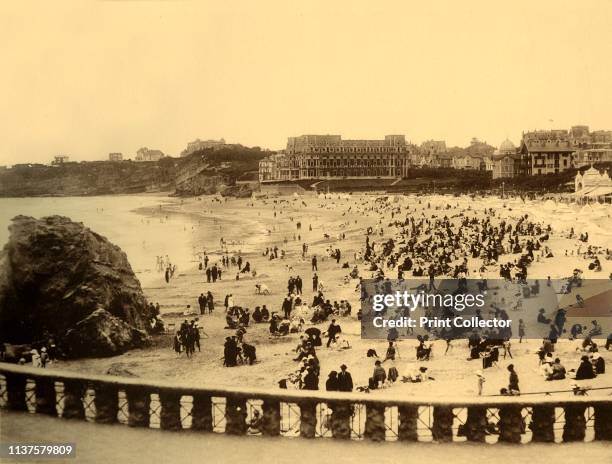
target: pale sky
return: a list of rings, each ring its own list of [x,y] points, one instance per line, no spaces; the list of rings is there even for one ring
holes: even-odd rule
[[[271,1],[148,1],[0,2],[1,99],[0,163],[49,162],[54,154],[68,154],[74,160],[106,159],[109,152],[121,152],[131,158],[139,147],[148,146],[176,156],[191,139],[224,138],[229,142],[275,149],[284,148],[287,137],[304,134],[340,134],[345,138],[381,138],[386,134],[405,134],[408,140],[419,143],[427,139],[445,139],[448,145],[466,146],[474,135],[496,146],[507,136],[517,145],[524,129],[568,128],[574,124],[587,124],[593,129],[612,129],[612,1],[469,1]]]

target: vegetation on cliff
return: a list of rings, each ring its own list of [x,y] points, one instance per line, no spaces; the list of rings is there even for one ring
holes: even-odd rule
[[[71,196],[137,193],[156,191],[164,191],[186,195],[196,195],[202,193],[217,193],[245,178],[257,179],[258,162],[268,154],[257,147],[251,148],[235,145],[218,150],[208,149],[195,152],[188,157],[178,158],[166,157],[156,162],[119,161],[71,162],[53,166],[38,164],[23,164],[0,170],[0,197],[49,196],[58,195]]]

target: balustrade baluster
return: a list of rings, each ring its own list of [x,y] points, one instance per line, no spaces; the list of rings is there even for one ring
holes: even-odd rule
[[[443,406],[435,406],[433,412],[433,420],[432,435],[434,440],[441,442],[450,442],[453,438],[452,426],[454,417],[453,411],[451,407]]]
[[[316,411],[316,402],[299,402],[300,412],[300,436],[304,438],[314,438],[316,429],[317,422]]]
[[[262,418],[262,433],[266,436],[276,436],[280,435],[281,423],[280,402],[275,400],[267,399],[263,401],[262,409],[263,413]]]
[[[117,422],[118,408],[119,410],[118,403],[119,402],[118,395],[118,389],[115,385],[100,383],[96,383],[94,386],[94,403],[96,410],[95,422],[108,424]]]
[[[62,417],[68,419],[85,419],[85,412],[83,402],[83,398],[86,387],[86,383],[79,380],[64,380],[64,404]]]
[[[35,379],[36,407],[36,413],[45,414],[55,416],[57,416],[56,399],[55,383],[53,379],[44,377],[40,377]]]
[[[418,433],[417,429],[418,417],[418,406],[398,406],[399,419],[398,434],[399,440],[404,441],[418,441]]]
[[[166,430],[178,430],[182,429],[181,416],[180,418],[181,408],[180,402],[181,394],[171,391],[160,391],[159,396],[161,405],[160,420],[160,428]]]
[[[247,430],[246,418],[247,418],[246,399],[229,396],[226,399],[226,433],[232,435],[244,435]]]
[[[208,432],[213,432],[212,396],[203,394],[193,394],[192,419],[192,424],[191,429]]]
[[[126,394],[128,405],[128,425],[132,427],[149,427],[150,423],[150,408],[151,398],[150,391],[142,388],[134,387],[126,388]]]

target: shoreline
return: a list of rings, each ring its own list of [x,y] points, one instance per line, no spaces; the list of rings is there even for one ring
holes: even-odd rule
[[[353,252],[361,250],[365,241],[364,231],[367,226],[388,228],[388,214],[376,208],[361,212],[368,204],[374,204],[377,197],[370,195],[328,195],[313,197],[283,197],[265,200],[223,199],[213,196],[176,200],[162,206],[161,211],[190,218],[196,228],[201,218],[230,222],[222,231],[227,241],[245,236],[245,242],[228,246],[230,255],[239,251],[257,272],[256,277],[241,275],[235,280],[236,267],[224,269],[222,280],[210,284],[195,263],[187,269],[179,269],[179,275],[166,284],[161,275],[143,289],[148,300],[160,303],[166,321],[178,327],[184,318],[182,312],[188,304],[197,309],[197,295],[211,291],[215,299],[215,312],[211,315],[199,315],[200,323],[208,337],[202,340],[202,350],[189,359],[173,353],[170,333],[156,337],[153,346],[110,358],[84,359],[57,363],[59,368],[77,369],[97,374],[126,371],[141,378],[183,381],[187,379],[197,384],[273,388],[278,388],[277,382],[296,368],[291,359],[300,334],[283,337],[270,336],[267,324],[250,324],[245,339],[257,348],[258,364],[228,368],[222,367],[223,339],[235,332],[225,329],[223,297],[232,292],[236,305],[251,308],[265,304],[272,310],[278,311],[286,290],[286,281],[289,275],[300,275],[304,282],[304,298],[309,305],[313,294],[310,290],[310,256],[315,253],[319,258],[319,276],[325,287],[325,295],[333,301],[345,299],[353,306],[352,316],[340,318],[342,333],[351,342],[350,350],[318,350],[322,365],[322,376],[342,363],[347,363],[357,384],[363,384],[371,373],[373,360],[364,357],[370,347],[384,354],[386,341],[361,339],[361,325],[355,316],[359,305],[359,294],[355,291],[356,279],[346,280],[347,270],[326,255],[327,248],[342,248],[344,260],[354,263]],[[432,376],[439,380],[421,384],[395,384],[393,393],[416,397],[428,393],[443,396],[475,394],[474,372],[481,364],[467,361],[463,343],[458,340],[449,355],[444,355],[445,341],[434,341],[434,360],[428,362]],[[557,390],[569,389],[570,379],[550,385],[537,372],[537,350],[541,342],[532,339],[513,343],[514,360],[500,360],[500,366],[487,372],[486,395],[497,394],[495,386],[505,382],[505,365],[513,361],[521,373],[524,391],[541,391],[553,387]],[[534,203],[512,199],[500,199],[460,197],[451,199],[449,203],[478,213],[490,203],[499,203],[500,216],[517,218],[534,212]],[[545,278],[548,273],[555,275],[570,272],[576,265],[585,267],[584,257],[556,257],[533,265],[529,273]],[[399,197],[398,202],[424,209],[429,200],[438,209],[435,214],[448,214],[443,206],[449,204],[447,195]],[[401,340],[397,349],[403,355],[395,362],[400,372],[413,370],[420,364],[412,359],[415,340]],[[213,261],[221,256],[216,232],[208,230],[192,234],[196,248],[199,240],[210,237],[204,245]],[[576,361],[575,341],[561,340],[558,345],[559,355],[573,368]],[[286,258],[270,261],[262,254],[266,247],[276,245],[286,250]],[[557,250],[574,244],[560,237],[565,227],[556,227],[552,245]],[[255,295],[255,283],[267,284],[271,295]],[[302,221],[301,240],[293,240],[297,221]],[[310,244],[307,258],[301,258],[301,242]],[[587,383],[594,388],[607,380],[603,377]],[[373,235],[371,239],[381,243],[390,236]],[[555,214],[544,210],[542,221],[550,220]],[[358,262],[361,276],[367,277],[370,273]],[[602,261],[605,270],[599,276],[606,276],[610,261]],[[503,261],[515,259],[516,255],[505,255]],[[608,353],[602,353],[610,363],[612,359]],[[341,233],[347,234],[344,240],[338,238]]]

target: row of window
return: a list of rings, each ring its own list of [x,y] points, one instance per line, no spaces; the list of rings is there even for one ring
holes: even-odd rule
[[[310,147],[304,150],[295,150],[287,149],[292,154],[309,153],[364,153],[400,153],[405,151],[405,147]]]

